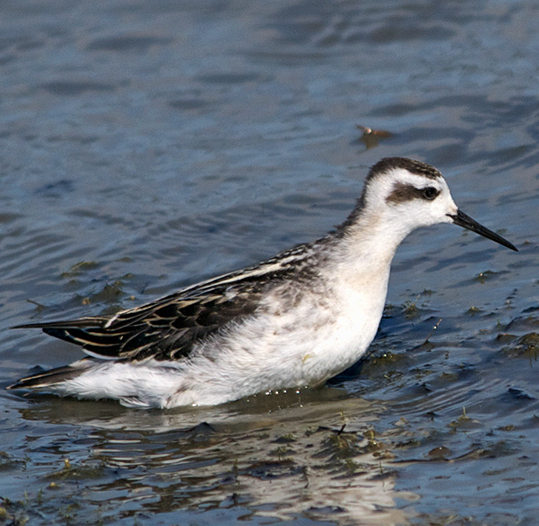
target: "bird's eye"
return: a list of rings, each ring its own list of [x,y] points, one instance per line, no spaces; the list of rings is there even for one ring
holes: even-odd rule
[[[428,200],[432,200],[436,198],[438,196],[439,192],[436,188],[432,187],[427,187],[423,189],[423,197]]]

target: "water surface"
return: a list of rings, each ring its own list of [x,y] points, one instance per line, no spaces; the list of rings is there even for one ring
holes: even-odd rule
[[[83,402],[45,397],[26,399],[4,391],[0,462],[0,522],[40,524],[273,524],[324,525],[535,524],[537,513],[539,413],[537,387],[538,278],[536,273],[539,136],[537,4],[530,0],[318,2],[292,1],[68,2],[4,2],[0,6],[0,292],[2,387],[38,366],[55,367],[82,356],[77,349],[34,332],[7,330],[16,323],[105,313],[137,305],[189,283],[253,263],[297,243],[315,239],[345,219],[359,193],[368,167],[384,156],[413,156],[442,170],[461,209],[518,245],[518,254],[446,224],[419,231],[407,238],[395,259],[385,317],[369,358],[324,388],[256,397],[215,408],[140,413],[109,402]],[[367,145],[357,124],[392,133]]]

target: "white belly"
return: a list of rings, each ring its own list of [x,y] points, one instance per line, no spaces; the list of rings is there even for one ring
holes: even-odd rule
[[[338,273],[337,278],[325,280],[325,290],[308,291],[304,290],[274,290],[256,316],[229,327],[226,333],[207,340],[194,349],[190,358],[172,362],[147,361],[133,362],[97,361],[89,367],[85,361],[85,373],[56,387],[57,392],[87,398],[117,398],[125,405],[144,407],[172,407],[184,405],[213,405],[223,403],[264,391],[319,384],[354,364],[366,351],[376,333],[383,310],[387,288],[387,276],[378,273],[377,279],[362,280],[357,274],[349,278]]]
[[[214,347],[210,341],[199,350],[198,357],[193,358],[186,373],[185,391],[198,391],[198,404],[215,404],[219,398],[235,399],[267,390],[319,384],[354,364],[364,355],[376,333],[383,311],[387,289],[387,280],[382,276],[377,282],[372,281],[361,288],[340,284],[329,291],[327,297],[321,302],[319,291],[310,296],[306,295],[286,312],[275,307],[274,312],[254,318],[230,332],[230,338],[224,340],[220,347]],[[180,398],[187,396],[178,392]]]

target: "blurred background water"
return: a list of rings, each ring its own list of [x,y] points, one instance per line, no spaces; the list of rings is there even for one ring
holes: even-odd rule
[[[316,239],[346,217],[359,193],[368,167],[384,156],[413,156],[442,170],[461,209],[519,246],[517,254],[447,224],[416,232],[400,247],[394,265],[385,317],[369,358],[322,390],[261,396],[214,408],[139,413],[108,402],[84,402],[46,397],[27,399],[3,391],[0,457],[0,524],[204,525],[233,523],[318,525],[467,524],[536,525],[539,476],[537,365],[538,328],[537,227],[539,139],[539,5],[531,0],[387,0],[367,1],[153,0],[19,2],[5,0],[0,5],[0,294],[2,387],[38,366],[55,367],[82,356],[77,349],[34,332],[8,330],[14,323],[98,314],[136,305],[206,277],[250,264],[297,243]],[[358,125],[391,133],[365,135]]]

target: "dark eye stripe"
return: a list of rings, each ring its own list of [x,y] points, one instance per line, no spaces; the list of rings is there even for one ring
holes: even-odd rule
[[[417,188],[412,185],[408,185],[403,183],[398,182],[394,184],[393,189],[390,194],[386,199],[386,202],[396,204],[401,203],[415,199],[433,200],[440,192],[434,187],[429,187],[421,189]],[[431,193],[433,189],[434,193]]]

